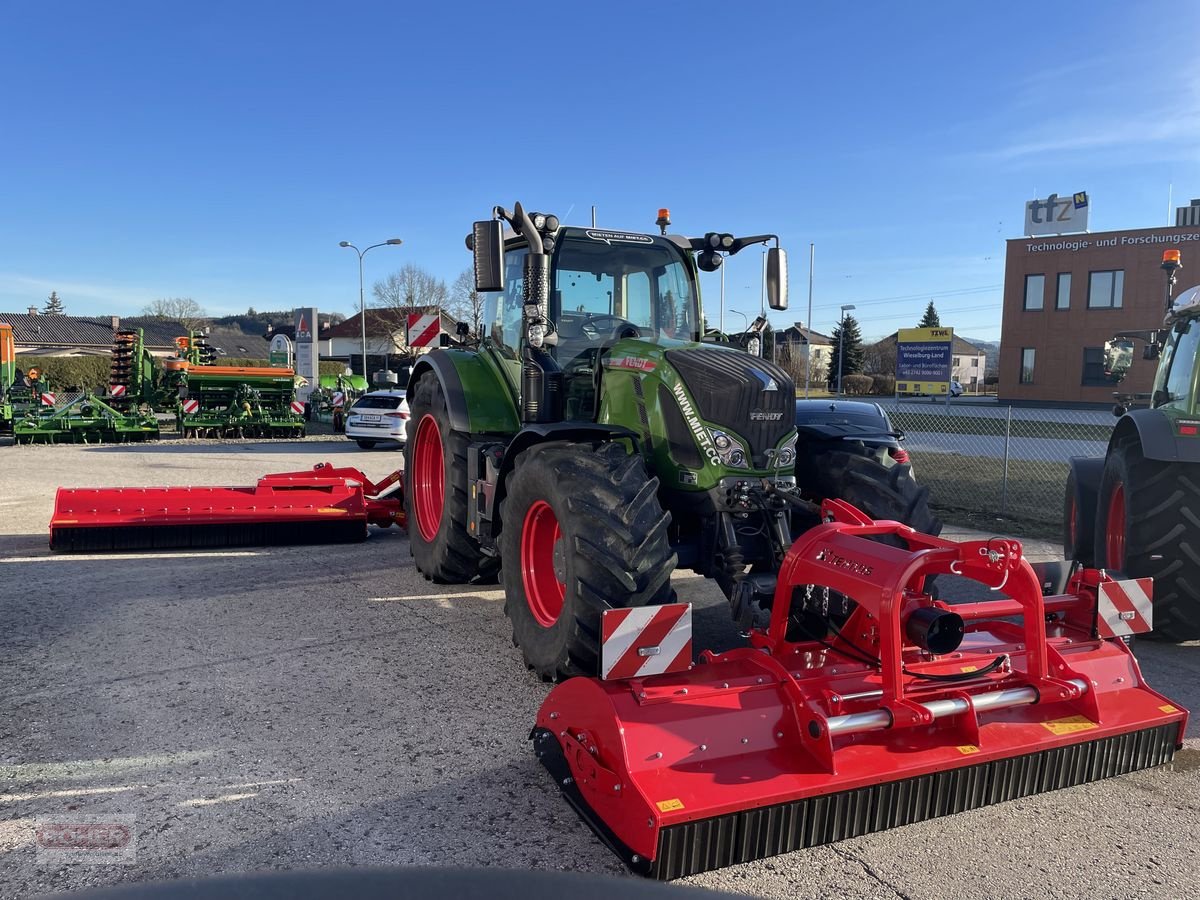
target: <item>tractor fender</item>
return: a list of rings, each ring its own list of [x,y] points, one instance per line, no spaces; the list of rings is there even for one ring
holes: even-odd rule
[[[422,356],[412,370],[407,387],[411,391],[418,379],[431,370],[437,378],[446,399],[451,428],[468,435],[489,434],[512,435],[521,428],[512,394],[502,375],[486,363],[479,353],[464,350],[438,349]]]
[[[525,425],[506,447],[498,476],[493,507],[499,509],[506,493],[507,479],[515,466],[516,457],[534,445],[551,442],[570,442],[577,443],[608,442],[625,439],[633,443],[634,453],[638,452],[638,435],[633,431],[622,426],[583,422],[560,422]],[[493,535],[498,535],[502,523],[498,516],[493,519]]]
[[[1069,475],[1064,502],[1064,552],[1068,560],[1076,560],[1088,565],[1092,564],[1094,553],[1093,544],[1096,512],[1101,478],[1106,460],[1102,457],[1074,457],[1069,460]],[[1073,525],[1069,518],[1073,515],[1075,520]]]
[[[1180,439],[1175,433],[1170,417],[1157,409],[1137,409],[1123,415],[1114,430],[1109,443],[1109,451],[1118,444],[1131,437],[1136,437],[1141,446],[1142,455],[1147,459],[1172,462],[1200,463],[1200,439]]]

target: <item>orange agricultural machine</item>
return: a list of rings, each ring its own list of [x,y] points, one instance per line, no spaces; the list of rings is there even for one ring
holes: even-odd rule
[[[405,523],[401,499],[403,479],[399,470],[376,484],[358,469],[321,463],[311,470],[263,476],[254,487],[159,487],[59,488],[50,527],[50,549],[62,552],[97,552],[219,546],[339,543],[366,540],[369,524],[385,527]]]

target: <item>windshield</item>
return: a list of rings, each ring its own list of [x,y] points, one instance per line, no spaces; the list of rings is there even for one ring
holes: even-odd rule
[[[681,251],[672,245],[643,236],[647,243],[630,243],[582,238],[567,238],[560,243],[557,257],[552,314],[561,332],[569,335],[593,321],[601,331],[610,331],[624,321],[636,326],[643,335],[699,341],[697,306],[693,283]]]

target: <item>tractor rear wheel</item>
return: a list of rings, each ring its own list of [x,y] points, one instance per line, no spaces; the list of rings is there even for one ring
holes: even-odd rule
[[[1147,460],[1137,440],[1127,440],[1110,449],[1102,474],[1096,509],[1095,565],[1132,577],[1154,577],[1153,606],[1154,630],[1151,636],[1174,642],[1200,639],[1200,467],[1194,465]]]
[[[640,456],[627,454],[621,444],[573,445],[553,443],[535,446],[518,456],[502,505],[501,559],[506,612],[512,624],[514,643],[521,648],[527,666],[546,680],[598,674],[601,625],[603,610],[667,603],[675,600],[670,577],[677,561],[668,538],[669,515],[662,508],[657,497],[658,479],[649,475]]]
[[[498,562],[484,555],[467,528],[467,462],[468,436],[451,427],[446,399],[435,373],[426,372],[410,393],[411,414],[405,446],[405,504],[411,553],[420,572],[436,583],[463,584],[478,576],[494,574]]]
[[[933,514],[929,504],[929,489],[916,483],[911,465],[902,463],[887,467],[871,456],[844,451],[818,452],[801,459],[797,467],[797,481],[806,492],[820,499],[840,499],[850,503],[874,519],[898,521],[920,532],[936,536],[942,531],[942,521]],[[814,520],[805,522],[802,517],[794,516],[793,535],[797,534],[818,523]]]

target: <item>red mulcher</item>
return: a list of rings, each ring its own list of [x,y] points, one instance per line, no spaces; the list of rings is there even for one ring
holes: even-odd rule
[[[355,468],[337,468],[322,462],[311,470],[264,476],[254,487],[182,487],[59,488],[50,527],[50,548],[62,552],[98,552],[196,547],[336,543],[366,540],[369,524],[387,527],[394,523],[404,526],[401,472],[395,472],[377,484]]]
[[[874,522],[841,501],[826,501],[821,511],[827,522],[801,536],[789,550],[780,569],[769,626],[750,633],[751,647],[701,655],[699,665],[676,653],[681,637],[651,624],[639,639],[612,640],[606,623],[602,669],[629,670],[628,660],[640,656],[646,670],[666,673],[613,680],[575,677],[554,688],[542,706],[532,735],[536,752],[579,814],[636,873],[670,879],[1167,763],[1182,743],[1188,713],[1147,686],[1123,637],[1150,629],[1148,583],[1114,581],[1098,569],[1076,569],[1064,594],[1044,597],[1037,575],[1013,539],[953,542],[925,535],[894,522]],[[948,605],[922,591],[929,575],[958,574],[998,591],[997,599]],[[853,598],[840,625],[814,627],[804,604],[839,602]],[[904,548],[872,539],[889,536]]]

